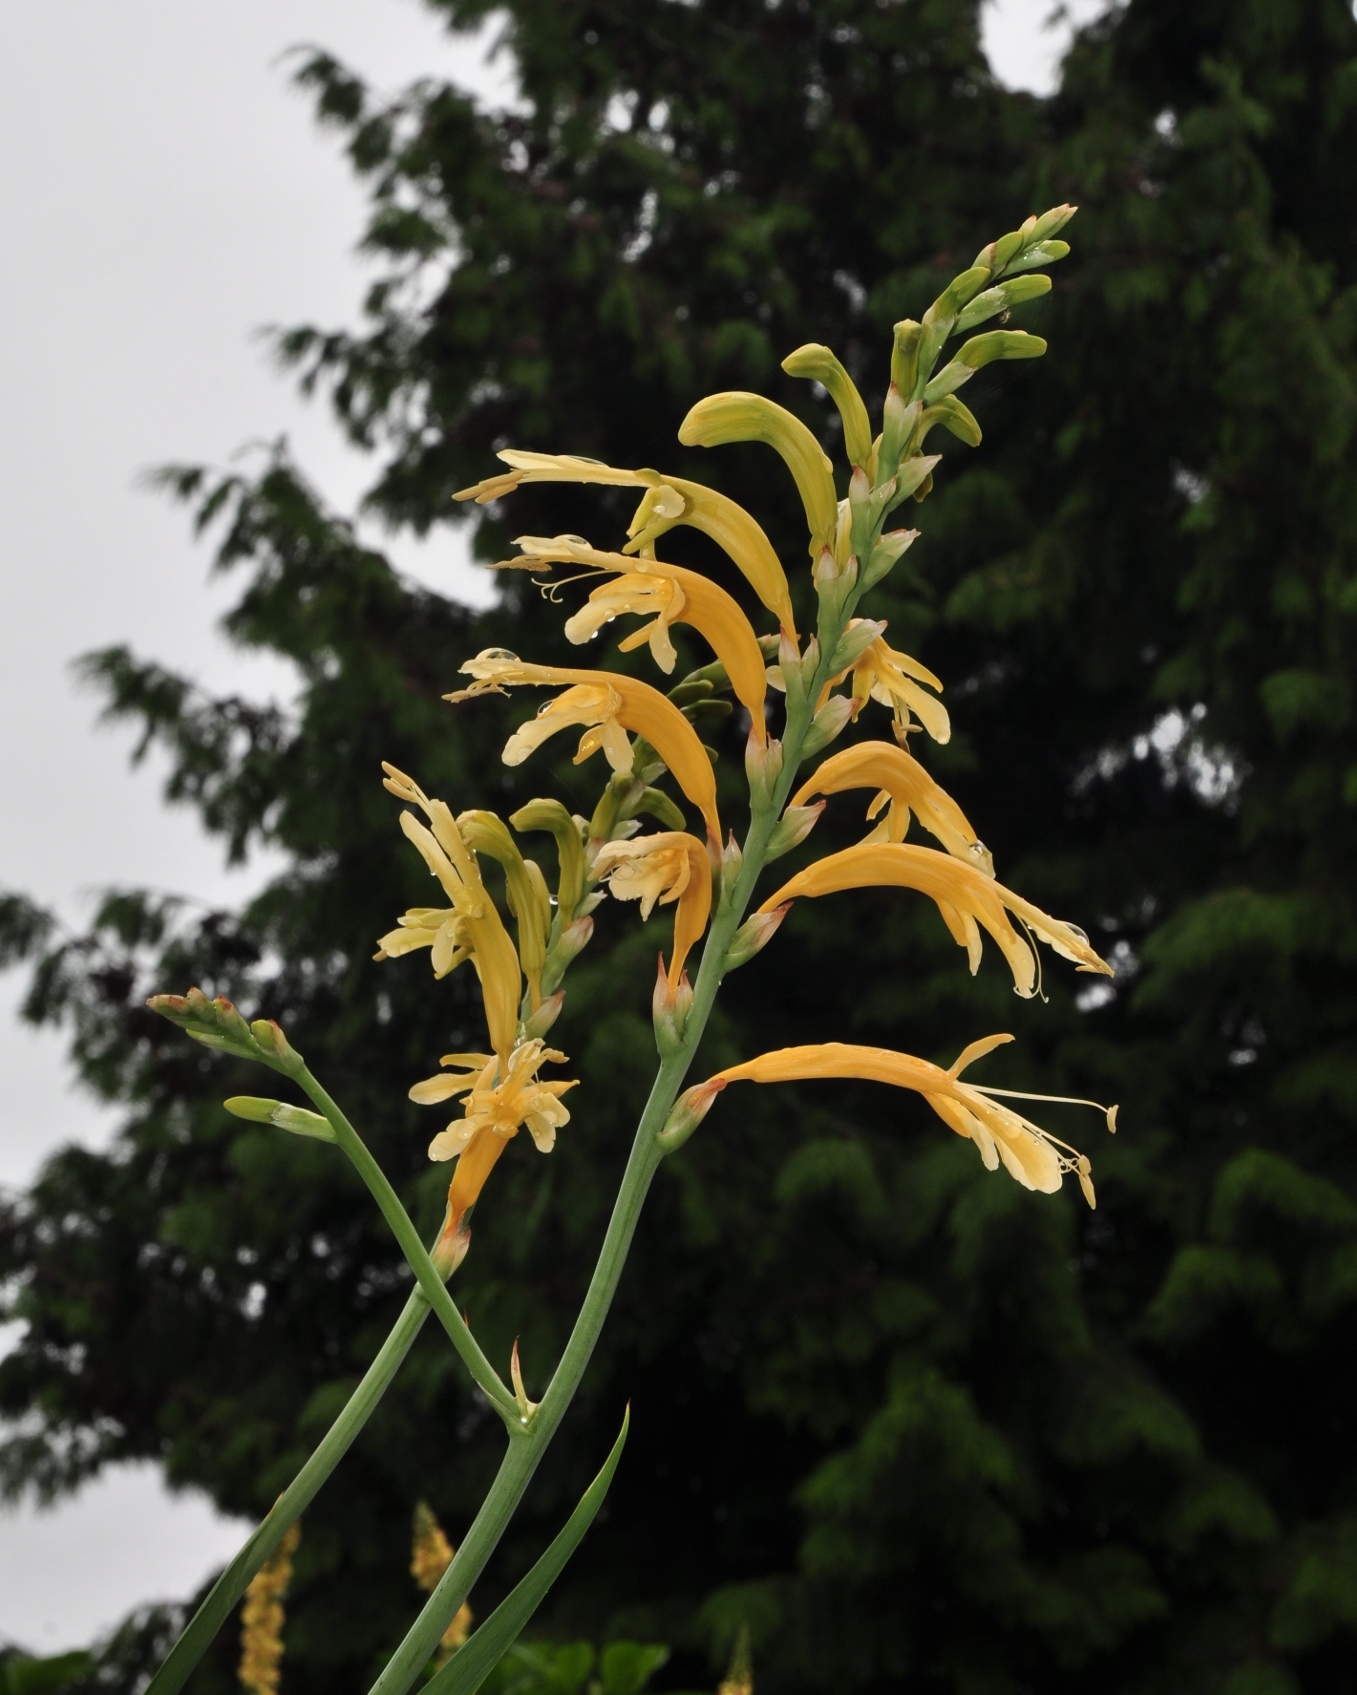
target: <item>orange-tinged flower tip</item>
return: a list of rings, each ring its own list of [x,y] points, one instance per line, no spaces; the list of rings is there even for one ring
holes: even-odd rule
[[[865,1079],[910,1089],[923,1097],[936,1114],[958,1134],[974,1141],[988,1170],[1002,1164],[1024,1187],[1043,1192],[1058,1191],[1064,1171],[1075,1172],[1090,1206],[1094,1203],[1089,1163],[1084,1156],[994,1097],[1000,1095],[1059,1102],[1067,1097],[1033,1096],[960,1082],[958,1071],[1009,1038],[1001,1036],[971,1045],[948,1072],[930,1062],[895,1051],[852,1044],[826,1043],[776,1050],[720,1072],[700,1088],[744,1080],[765,1083],[818,1079]]]
[[[932,897],[956,942],[967,949],[972,972],[978,970],[981,954],[980,928],[984,928],[998,944],[1012,971],[1016,992],[1028,999],[1039,987],[1034,950],[1012,926],[1010,911],[1030,936],[1045,942],[1084,971],[1113,976],[1113,968],[1099,957],[1079,928],[1051,917],[975,868],[934,849],[871,840],[820,859],[792,878],[765,901],[759,910],[769,911],[786,900],[800,896],[815,897],[854,888],[889,886],[913,888]]]

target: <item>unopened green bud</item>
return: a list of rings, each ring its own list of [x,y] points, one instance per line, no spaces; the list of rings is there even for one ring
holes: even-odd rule
[[[826,802],[822,800],[807,806],[791,806],[787,808],[770,835],[765,857],[768,862],[775,860],[802,842],[808,836],[824,809]]]
[[[657,1143],[665,1153],[670,1153],[683,1145],[704,1119],[717,1095],[725,1086],[724,1079],[717,1078],[690,1088],[681,1095],[672,1109],[664,1127],[657,1135]]]
[[[260,1019],[253,1022],[250,1027],[250,1032],[257,1045],[265,1054],[283,1061],[297,1060],[301,1058],[291,1046],[281,1027],[276,1021]]]
[[[670,1057],[681,1049],[688,1016],[691,1010],[694,996],[686,972],[682,973],[677,985],[670,984],[662,953],[658,957],[656,982],[652,1000],[652,1015],[657,1050],[662,1057]]]
[[[855,704],[852,696],[832,696],[816,714],[806,735],[802,751],[805,758],[812,757],[837,738],[852,716]]]
[[[918,445],[922,445],[933,426],[940,423],[967,446],[979,446],[983,436],[978,422],[969,409],[952,393],[942,398],[922,412],[917,433]]]
[[[918,348],[922,327],[916,320],[906,319],[894,324],[894,337],[891,361],[891,383],[904,398],[909,399],[915,386],[917,370]]]
[[[760,952],[775,933],[793,903],[788,900],[769,913],[755,913],[737,931],[727,950],[725,961],[727,970],[736,969]]]
[[[958,351],[955,362],[976,371],[994,360],[1035,358],[1045,354],[1048,344],[1044,338],[1021,331],[994,330],[970,339]]]
[[[835,648],[831,664],[831,675],[839,675],[854,665],[863,652],[885,632],[888,624],[884,621],[860,619],[854,621],[844,633]]]
[[[1035,220],[1034,226],[1028,238],[1030,243],[1043,243],[1059,233],[1077,212],[1079,207],[1065,203],[1050,210]]]
[[[553,994],[545,997],[524,1023],[524,1039],[543,1038],[554,1024],[561,1011],[565,996],[564,991],[558,991]]]
[[[896,497],[897,502],[916,492],[921,485],[928,481],[934,468],[940,463],[940,455],[913,457],[901,466],[896,478]]]
[[[783,754],[782,743],[773,737],[760,741],[755,737],[752,728],[746,744],[745,765],[752,799],[767,804],[783,767]]]
[[[883,430],[877,457],[877,478],[882,482],[894,475],[922,409],[919,403],[906,401],[907,390],[903,391],[892,382],[888,390],[883,410]]]
[[[980,293],[959,316],[955,325],[955,333],[962,334],[989,318],[1026,301],[1040,297],[1051,289],[1051,279],[1044,276],[1020,276]]]
[[[992,275],[997,276],[1005,270],[1009,261],[1022,249],[1024,238],[1021,231],[1013,231],[982,249],[975,261],[977,266],[984,265],[990,270]]]
[[[1026,271],[1057,262],[1069,254],[1070,247],[1067,242],[1058,239],[1040,243],[1030,249],[1007,267],[1010,274]]]
[[[865,591],[886,576],[920,532],[913,530],[895,530],[882,535],[871,555],[862,574],[862,584]]]
[[[334,1130],[325,1118],[310,1111],[271,1099],[245,1096],[229,1097],[223,1104],[225,1109],[236,1117],[250,1121],[274,1125],[291,1133],[331,1143],[336,1140]]]
[[[726,846],[722,851],[720,864],[716,872],[719,883],[719,905],[723,908],[729,905],[733,890],[743,866],[743,852],[731,831]]]
[[[549,995],[557,989],[568,967],[588,943],[593,933],[594,922],[591,916],[580,916],[565,926],[547,953],[542,976],[542,989]]]

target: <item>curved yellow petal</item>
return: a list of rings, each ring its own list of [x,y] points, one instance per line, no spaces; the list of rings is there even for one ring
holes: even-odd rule
[[[507,448],[496,456],[511,467],[510,471],[487,479],[456,493],[453,498],[460,501],[473,500],[480,504],[501,498],[524,483],[543,482],[564,482],[641,487],[658,480],[655,472],[619,469],[583,456],[547,454]]]
[[[986,1165],[992,1170],[1000,1159],[1013,1177],[1027,1188],[1043,1192],[1058,1192],[1064,1171],[1073,1170],[1086,1177],[1087,1160],[1048,1136],[1045,1131],[927,1061],[896,1051],[854,1044],[826,1043],[777,1050],[719,1072],[703,1088],[745,1080],[763,1083],[817,1079],[860,1079],[876,1081],[918,1092],[952,1130],[976,1142]]]
[[[1008,961],[1018,993],[1026,998],[1034,992],[1037,971],[1032,951],[1011,925],[1007,912],[1012,911],[1039,937],[1086,971],[1113,976],[1113,969],[1095,953],[1082,931],[1048,915],[972,867],[935,850],[898,843],[866,842],[818,860],[788,881],[758,909],[768,913],[785,901],[802,896],[814,897],[855,888],[882,886],[909,887],[932,897],[957,940],[957,920],[965,926],[979,924],[993,937]],[[973,969],[977,951],[967,930],[966,944],[972,953]]]
[[[706,930],[712,903],[712,876],[710,856],[705,845],[686,832],[661,832],[604,845],[595,859],[593,870],[596,879],[607,877],[613,898],[640,900],[643,918],[648,918],[656,903],[676,904],[673,948],[667,975],[671,987],[678,987],[687,955]]]
[[[689,623],[702,634],[728,673],[734,693],[750,713],[756,735],[762,740],[765,733],[764,706],[767,685],[766,663],[755,632],[736,601],[720,586],[698,572],[653,559],[632,559],[623,554],[595,549],[573,537],[524,537],[516,539],[525,554],[537,559],[585,564],[623,577],[629,587],[637,581],[644,590],[644,579],[660,579],[674,584],[680,592],[667,616],[669,621]],[[592,591],[591,601],[597,597],[602,608],[611,607],[607,586]],[[576,625],[581,639],[593,620]],[[649,612],[652,608],[645,604],[636,610]],[[572,620],[565,627],[570,636]]]
[[[949,854],[993,877],[993,860],[958,805],[904,748],[878,740],[851,745],[827,759],[792,798],[791,805],[803,805],[809,797],[863,788],[885,791],[892,807],[886,825],[888,840],[899,841],[905,837],[911,811],[917,816],[921,824],[943,844]]]
[[[790,375],[820,383],[835,402],[843,424],[845,448],[851,464],[868,472],[872,459],[872,434],[867,409],[853,379],[837,357],[827,346],[812,343],[800,347],[782,361],[782,369]]]
[[[658,491],[653,489],[643,500],[627,531],[630,538],[624,550],[631,555],[653,546],[658,537],[679,524],[696,528],[717,543],[742,573],[764,606],[776,616],[780,626],[794,640],[796,632],[788,582],[782,565],[765,532],[752,515],[732,499],[700,483],[675,477],[664,477],[664,486],[673,489],[682,499],[682,508],[675,514],[652,498]]]
[[[679,429],[679,440],[685,445],[715,446],[738,441],[761,441],[773,447],[783,458],[796,482],[803,503],[810,532],[809,551],[813,559],[834,540],[838,511],[831,464],[809,429],[790,412],[765,397],[742,391],[730,391],[706,397],[690,410]]]
[[[712,765],[688,718],[662,694],[638,679],[612,672],[537,665],[522,661],[502,650],[490,649],[459,667],[476,680],[472,687],[444,697],[456,701],[488,690],[525,685],[592,687],[611,690],[618,699],[614,720],[626,729],[644,737],[656,750],[689,800],[699,809],[715,842],[722,840]]]

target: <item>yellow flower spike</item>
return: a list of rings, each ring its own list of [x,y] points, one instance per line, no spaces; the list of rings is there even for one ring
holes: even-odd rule
[[[912,888],[931,897],[957,943],[967,949],[972,974],[978,969],[981,955],[980,926],[994,938],[1009,964],[1019,996],[1030,999],[1039,984],[1033,948],[1015,931],[1007,915],[1011,911],[1026,931],[1087,972],[1112,976],[1114,969],[1098,956],[1081,930],[1048,915],[975,868],[938,851],[899,843],[866,842],[823,858],[797,874],[764,902],[759,910],[768,913],[783,902],[801,896],[814,897],[855,888],[889,886]]]
[[[426,1593],[432,1593],[451,1563],[455,1552],[428,1504],[422,1501],[417,1504],[414,1514],[410,1572],[420,1589]],[[475,1616],[469,1604],[464,1602],[442,1638],[435,1663],[441,1666],[452,1653],[466,1642]]]
[[[622,554],[597,550],[573,537],[522,537],[516,540],[526,555],[548,563],[564,562],[584,564],[616,575],[615,580],[591,591],[588,605],[566,622],[565,633],[571,642],[582,643],[620,612],[654,616],[654,622],[621,642],[623,652],[648,642],[660,669],[672,674],[676,657],[667,633],[670,623],[685,621],[700,632],[725,667],[736,696],[749,711],[755,735],[762,741],[765,734],[764,705],[767,685],[765,663],[756,634],[736,601],[713,581],[698,572],[649,558],[634,560]]]
[[[815,795],[840,793],[850,789],[869,788],[879,791],[867,814],[872,819],[888,804],[888,815],[868,839],[901,842],[907,833],[911,811],[922,825],[942,843],[950,855],[993,877],[993,860],[956,802],[934,781],[922,765],[903,748],[879,740],[852,745],[827,759],[792,798],[791,806],[802,806]]]
[[[565,693],[512,735],[502,755],[507,764],[521,763],[535,747],[568,723],[591,723],[580,745],[580,760],[603,746],[616,770],[631,770],[630,749],[623,764],[618,740],[626,730],[640,735],[654,748],[692,804],[700,810],[714,841],[721,839],[713,766],[687,717],[658,691],[639,680],[617,673],[529,664],[500,649],[488,649],[459,668],[474,679],[469,687],[444,697],[454,702],[521,685],[567,686]]]
[[[561,1098],[577,1081],[543,1081],[536,1075],[544,1063],[565,1063],[566,1056],[535,1037],[516,1046],[506,1061],[492,1055],[472,1077],[432,1078],[417,1084],[410,1091],[411,1099],[431,1105],[456,1093],[466,1093],[462,1118],[451,1121],[429,1144],[429,1157],[435,1161],[458,1159],[448,1196],[448,1213],[438,1247],[454,1270],[461,1261],[471,1238],[464,1219],[508,1142],[525,1125],[540,1152],[551,1152],[557,1131],[571,1117]],[[486,1056],[450,1054],[443,1063],[463,1064]]]
[[[276,1695],[280,1685],[280,1671],[284,1648],[282,1632],[285,1621],[284,1598],[291,1580],[294,1556],[300,1541],[300,1525],[294,1523],[284,1535],[275,1551],[258,1570],[246,1589],[241,1615],[241,1657],[238,1670],[239,1682],[250,1695]]]
[[[486,1019],[493,1048],[502,1057],[510,1054],[517,1031],[521,984],[520,960],[495,906],[484,887],[474,855],[468,850],[449,808],[440,800],[430,800],[412,779],[384,761],[384,786],[399,798],[421,808],[429,820],[428,828],[408,812],[401,814],[400,825],[452,902],[452,910],[414,909],[401,919],[401,927],[382,938],[377,958],[395,956],[426,944],[422,938],[428,935],[436,974],[443,975],[469,956],[481,982]]]
[[[904,732],[910,727],[912,713],[931,737],[941,745],[950,739],[950,720],[944,705],[918,685],[923,683],[940,692],[944,685],[932,672],[908,655],[890,647],[883,637],[877,637],[860,656],[853,667],[852,692],[855,701],[865,704],[869,698],[892,707],[896,722]]]
[[[885,1049],[837,1042],[779,1049],[716,1074],[700,1089],[718,1089],[740,1080],[764,1083],[818,1079],[857,1079],[877,1081],[915,1091],[958,1134],[974,1141],[988,1170],[996,1169],[1001,1162],[1016,1180],[1029,1189],[1049,1193],[1058,1192],[1064,1172],[1074,1172],[1090,1206],[1096,1205],[1087,1157],[990,1097],[999,1092],[959,1081],[962,1068],[1013,1037],[1000,1034],[972,1044],[948,1071],[917,1057]],[[1092,1102],[1078,1102],[1096,1106],[1112,1119],[1116,1111]],[[1032,1095],[1021,1098],[1056,1101],[1066,1098]]]
[[[820,383],[835,402],[843,424],[845,449],[852,465],[870,473],[872,457],[872,434],[867,409],[851,376],[834,353],[822,344],[805,344],[782,360],[782,369],[790,375]]]
[[[662,832],[604,845],[595,859],[593,872],[596,879],[608,878],[611,895],[618,900],[640,900],[642,920],[648,919],[657,903],[665,905],[677,902],[672,955],[667,974],[670,988],[678,987],[687,955],[706,930],[712,903],[712,870],[708,848],[694,837],[683,832]]]
[[[679,430],[679,441],[685,445],[710,447],[740,441],[763,441],[779,453],[793,475],[803,502],[810,533],[809,551],[812,558],[818,557],[821,548],[832,545],[837,521],[837,503],[831,465],[810,430],[786,409],[759,395],[736,390],[709,396],[690,409]]]

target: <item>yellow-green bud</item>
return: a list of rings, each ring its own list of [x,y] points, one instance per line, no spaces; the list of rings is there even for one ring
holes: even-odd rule
[[[918,346],[922,327],[916,320],[906,319],[894,324],[894,337],[891,362],[891,383],[906,400],[912,393],[915,385],[917,370]]]
[[[271,1099],[245,1096],[229,1097],[223,1104],[226,1110],[236,1117],[250,1121],[271,1124],[292,1133],[327,1142],[333,1143],[336,1139],[333,1129],[325,1118],[310,1111]]]
[[[772,862],[802,842],[808,835],[818,820],[827,803],[822,799],[808,806],[794,806],[788,807],[770,835],[765,857],[767,862]]]
[[[663,1129],[657,1136],[657,1142],[665,1153],[670,1153],[683,1145],[704,1119],[717,1095],[725,1086],[724,1079],[716,1079],[688,1088],[674,1105]]]
[[[862,582],[864,590],[871,587],[885,576],[920,533],[914,530],[895,530],[882,535],[872,553],[862,574]]]
[[[854,705],[852,696],[832,696],[816,714],[808,731],[803,746],[803,758],[812,757],[837,738],[852,716]]]
[[[760,952],[776,932],[792,904],[789,900],[768,913],[755,913],[738,929],[727,950],[725,961],[727,970],[736,969]]]
[[[670,985],[662,953],[658,957],[656,982],[652,1000],[652,1014],[657,1051],[664,1057],[669,1057],[681,1049],[688,1016],[693,1003],[693,992],[685,970],[681,975],[677,986]]]

